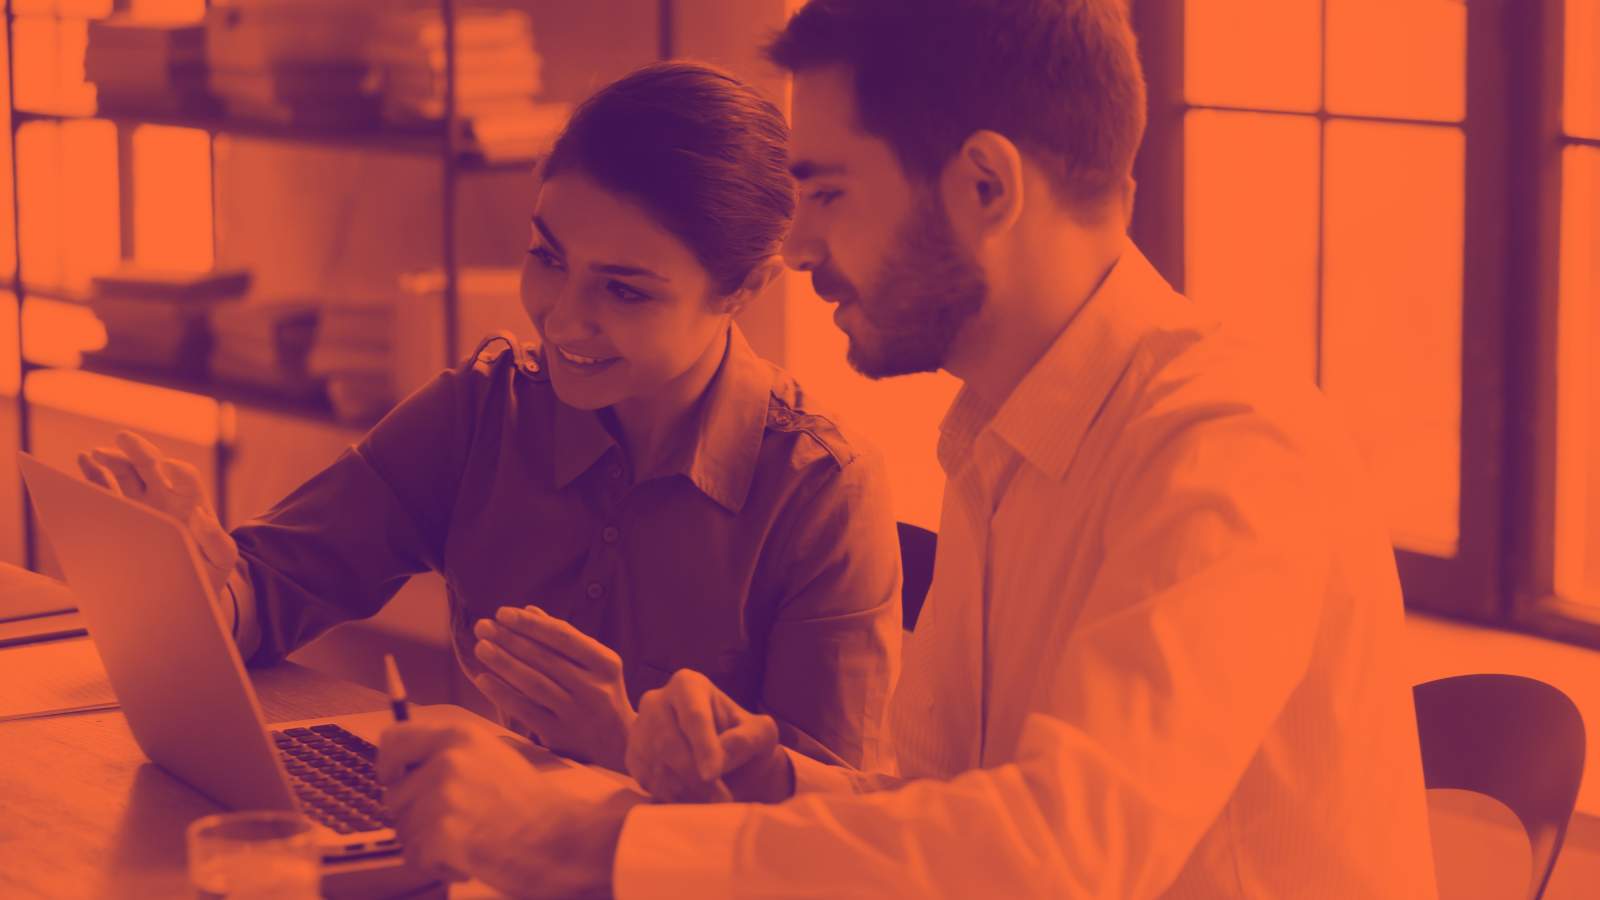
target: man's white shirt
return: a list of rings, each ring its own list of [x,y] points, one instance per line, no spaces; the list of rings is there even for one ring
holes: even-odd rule
[[[1092,298],[998,408],[963,390],[941,426],[940,461],[947,475],[933,585],[907,646],[892,716],[903,788],[867,791],[872,781],[800,767],[801,795],[781,805],[646,806],[628,815],[613,871],[618,898],[939,896],[1430,898],[1436,893],[1411,691],[1400,663],[1403,615],[1392,549],[1356,453],[1314,389],[1262,367],[1205,308],[1173,292],[1131,243]]]

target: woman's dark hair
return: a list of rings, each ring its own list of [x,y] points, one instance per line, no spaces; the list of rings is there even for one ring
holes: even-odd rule
[[[710,274],[713,288],[724,296],[737,290],[756,265],[778,252],[795,212],[795,186],[787,167],[788,128],[780,109],[734,76],[698,62],[663,62],[644,67],[605,87],[579,105],[542,166],[545,179],[573,169],[640,204],[662,225],[684,242]]]

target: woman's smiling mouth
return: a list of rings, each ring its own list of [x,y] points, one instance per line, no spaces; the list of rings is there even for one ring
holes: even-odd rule
[[[560,346],[555,344],[555,351],[562,361],[577,369],[594,371],[619,361],[620,357],[591,357],[571,352]]]

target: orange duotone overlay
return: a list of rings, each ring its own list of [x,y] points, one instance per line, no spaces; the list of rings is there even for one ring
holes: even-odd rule
[[[1461,550],[1464,258],[1467,197],[1467,4],[1456,0],[1189,0],[1184,8],[1182,196],[1140,195],[1140,205],[1182,217],[1185,294],[1220,309],[1233,331],[1261,347],[1285,378],[1316,381],[1353,435],[1378,486],[1392,539],[1404,549],[1448,559]],[[122,125],[94,117],[94,87],[84,79],[85,26],[74,14],[109,14],[111,3],[22,3],[12,31],[17,107],[66,115],[23,122],[0,153],[19,178],[0,180],[0,367],[0,453],[22,449],[25,408],[28,450],[60,466],[130,428],[197,470],[232,524],[264,510],[284,492],[261,485],[293,484],[323,468],[370,421],[336,421],[320,398],[312,415],[292,404],[233,402],[203,379],[106,373],[85,364],[113,338],[88,301],[96,277],[127,264],[175,272],[208,272],[225,260],[242,205],[217,201],[232,186],[214,170],[214,137],[205,129],[167,124]],[[1591,438],[1600,408],[1600,313],[1600,147],[1579,141],[1562,150],[1555,575],[1560,594],[1600,598],[1600,472]],[[873,382],[848,367],[843,336],[806,276],[789,272],[764,301],[781,304],[768,351],[868,443],[886,453],[895,519],[935,529],[947,481],[935,457],[939,423],[959,384],[944,373]],[[362,273],[335,272],[352,228],[333,205],[277,203],[249,235],[314,228],[331,244],[329,271],[308,274],[369,295],[353,306],[379,307],[404,293],[394,275],[430,267],[410,257],[419,231],[434,235],[443,203],[406,200],[438,189],[437,170],[384,159],[352,188],[386,200],[374,229],[393,229],[394,243],[359,234]],[[1564,129],[1570,138],[1600,141],[1600,3],[1568,0]],[[20,488],[0,483],[0,563],[28,563],[28,515]],[[303,151],[251,148],[243,154],[278,182],[310,169]],[[464,195],[462,219],[528,192],[525,174]],[[494,315],[471,319],[474,333],[496,324],[530,332],[519,305],[500,303]],[[136,3],[141,12],[201,16],[202,0]],[[527,209],[483,213],[485,233],[512,219],[520,241]],[[47,540],[32,548],[36,568],[56,571]],[[295,209],[315,210],[315,224],[294,219]],[[576,589],[612,590],[585,576]],[[584,527],[617,530],[602,516]],[[463,334],[452,353],[477,344]]]

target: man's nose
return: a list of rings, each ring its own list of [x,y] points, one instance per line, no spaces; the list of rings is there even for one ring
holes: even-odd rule
[[[827,259],[827,246],[812,224],[809,217],[802,213],[796,219],[782,247],[782,255],[787,266],[798,271],[813,271],[822,265]]]

